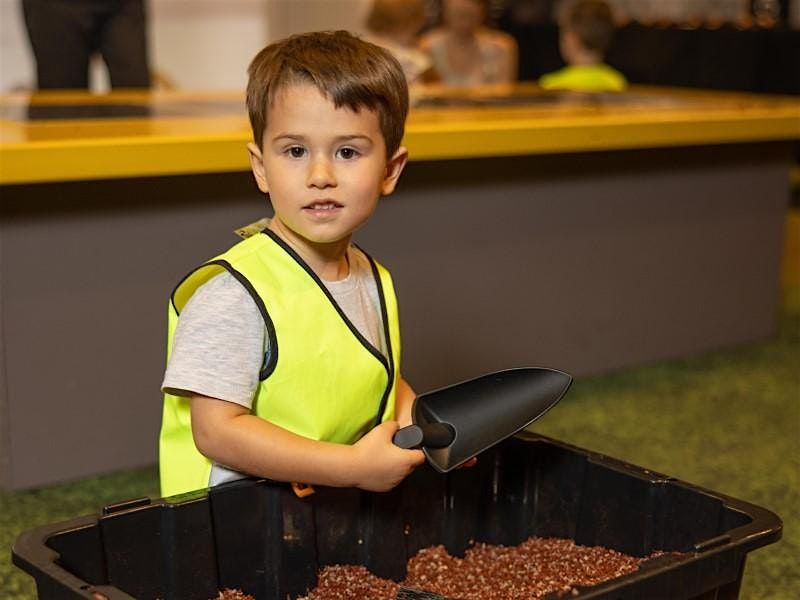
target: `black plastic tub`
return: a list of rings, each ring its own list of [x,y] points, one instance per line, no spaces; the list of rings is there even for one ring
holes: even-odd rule
[[[140,499],[104,508],[102,515],[87,516],[21,533],[13,548],[13,562],[35,578],[40,598],[116,598],[209,599],[225,588],[236,588],[261,599],[284,600],[303,594],[316,584],[317,570],[329,564],[363,564],[378,576],[402,580],[407,560],[422,548],[443,543],[451,554],[460,555],[475,541],[513,546],[532,536],[568,537],[583,545],[598,545],[636,556],[645,556],[657,550],[681,552],[646,561],[638,572],[578,591],[579,598],[648,599],[672,598],[720,600],[738,598],[747,552],[779,540],[783,526],[778,516],[765,509],[545,437],[523,434],[507,440],[481,455],[477,466],[442,475],[424,466],[390,493],[370,493],[352,489],[319,488],[311,497],[297,498],[289,485],[260,480],[244,480],[207,491],[156,500]]]

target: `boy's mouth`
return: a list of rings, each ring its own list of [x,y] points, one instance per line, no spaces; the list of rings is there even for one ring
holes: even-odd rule
[[[343,205],[339,203],[332,200],[321,200],[310,203],[302,208],[311,211],[330,211],[334,210],[338,208],[343,208]]]

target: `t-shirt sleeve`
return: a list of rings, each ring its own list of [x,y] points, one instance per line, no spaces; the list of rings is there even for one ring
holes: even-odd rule
[[[161,389],[169,394],[185,396],[196,394],[222,399],[250,408],[259,382],[258,376],[267,350],[264,320],[254,300],[243,286],[228,272],[215,277],[198,289],[184,307],[175,331],[172,348]]]

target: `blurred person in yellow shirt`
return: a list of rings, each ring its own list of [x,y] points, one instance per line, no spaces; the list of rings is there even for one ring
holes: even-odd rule
[[[560,21],[559,41],[561,54],[567,66],[559,70],[543,75],[539,80],[539,84],[545,89],[565,90],[585,92],[615,92],[624,90],[627,86],[627,81],[623,74],[604,62],[605,55],[613,39],[615,27],[611,7],[603,0],[577,0],[568,5]]]

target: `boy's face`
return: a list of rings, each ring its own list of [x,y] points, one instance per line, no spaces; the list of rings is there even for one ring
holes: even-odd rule
[[[269,194],[275,214],[273,222],[279,234],[299,250],[349,242],[352,233],[370,217],[380,196],[392,193],[406,161],[407,153],[403,147],[387,160],[385,145],[377,114],[364,108],[355,112],[346,107],[338,108],[312,84],[297,83],[280,90],[268,108],[268,117],[261,150],[252,142],[249,147],[252,168],[260,190]]]

